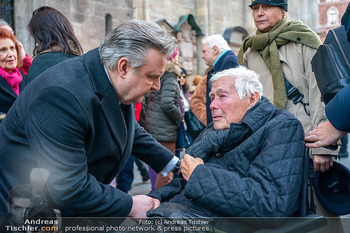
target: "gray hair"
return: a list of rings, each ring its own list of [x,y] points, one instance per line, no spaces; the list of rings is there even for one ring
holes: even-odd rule
[[[214,48],[212,47],[217,46],[220,54],[226,50],[231,50],[227,42],[223,37],[224,36],[218,35],[220,34],[216,34],[214,35],[208,36],[202,39],[202,43],[203,45],[206,41],[208,44],[209,48]]]
[[[251,97],[251,95],[255,95],[255,92],[259,92],[260,98],[263,94],[263,87],[259,80],[260,78],[259,74],[251,70],[250,70],[243,66],[238,66],[238,67],[225,70],[217,73],[213,75],[213,76],[210,80],[211,85],[216,81],[224,77],[229,77],[235,80],[235,88],[241,100],[247,97]]]
[[[125,57],[129,60],[130,64],[133,68],[138,68],[146,63],[146,54],[148,50],[152,48],[157,50],[164,54],[164,57],[169,57],[174,53],[176,39],[167,32],[166,30],[155,23],[132,19],[122,24],[113,30],[100,44],[99,51],[101,62],[106,64],[110,70],[114,70],[118,61],[123,57]]]

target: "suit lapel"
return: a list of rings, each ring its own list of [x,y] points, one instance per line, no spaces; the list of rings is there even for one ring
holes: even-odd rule
[[[94,88],[95,93],[100,97],[100,104],[102,112],[111,132],[113,138],[120,147],[122,153],[123,153],[127,142],[127,127],[122,113],[120,107],[119,102],[117,98],[114,90],[106,74],[102,64],[99,57],[98,49],[94,49],[83,55],[84,57],[84,63]]]
[[[103,113],[112,135],[114,140],[118,143],[121,149],[122,153],[123,153],[126,145],[127,137],[127,128],[122,111],[121,110],[120,106],[113,88],[111,87],[107,93],[102,99],[100,103],[101,109]]]
[[[107,76],[103,66],[100,61],[100,57],[98,53],[98,49],[94,49],[83,55],[84,57],[84,63],[94,88],[95,93],[99,96],[101,109],[103,115],[108,125],[114,141],[119,145],[121,151],[120,160],[116,163],[113,172],[105,179],[105,183],[109,183],[120,171],[124,166],[127,161],[130,154],[131,154],[135,132],[135,124],[134,105],[126,105],[120,105],[115,92]],[[124,115],[121,108],[121,106],[125,109]]]

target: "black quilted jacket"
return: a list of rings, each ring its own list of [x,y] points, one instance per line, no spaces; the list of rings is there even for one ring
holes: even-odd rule
[[[302,177],[302,165],[304,150],[304,133],[301,123],[293,116],[285,110],[275,108],[264,96],[255,106],[248,111],[242,121],[250,127],[252,134],[239,145],[220,156],[212,155],[204,165],[197,165],[188,182],[181,178],[175,179],[169,184],[149,194],[162,202],[169,201],[186,205],[201,211],[207,216],[259,217],[290,216],[298,209],[298,198],[301,187]]]

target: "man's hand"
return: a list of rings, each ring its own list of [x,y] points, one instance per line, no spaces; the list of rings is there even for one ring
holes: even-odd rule
[[[195,158],[189,155],[190,154],[186,154],[185,153],[184,158],[181,163],[180,170],[185,180],[188,181],[192,173],[196,167],[200,164],[204,164],[203,160],[199,158]]]
[[[332,155],[313,155],[314,170],[317,171],[325,172],[327,170],[331,167],[333,166],[333,162]]]
[[[154,198],[152,198],[154,202],[153,210],[154,209],[155,209],[159,207],[160,203],[160,201],[158,199]]]
[[[137,195],[132,197],[133,201],[133,204],[131,210],[129,214],[129,217],[133,218],[135,220],[143,218],[146,218],[146,213],[149,209],[153,209],[155,204],[154,199],[148,196],[144,195]]]
[[[329,121],[317,125],[319,126],[314,130],[309,132],[305,138],[306,146],[310,148],[316,148],[324,146],[332,145],[336,145],[337,141],[343,137],[346,133],[335,128],[333,126]]]

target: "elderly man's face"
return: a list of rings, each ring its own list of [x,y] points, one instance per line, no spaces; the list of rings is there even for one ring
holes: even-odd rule
[[[207,66],[212,66],[218,57],[219,56],[215,46],[213,48],[209,48],[209,46],[207,42],[205,42],[202,46],[202,58]]]
[[[235,82],[232,78],[228,77],[222,77],[213,83],[210,95],[211,99],[210,110],[211,108],[213,118],[213,122],[215,130],[221,130],[230,128],[230,123],[240,123],[242,120],[245,114],[251,106],[250,98],[247,97],[241,100],[235,88]]]
[[[155,49],[149,49],[146,56],[146,63],[140,67],[136,69],[131,67],[129,62],[127,58],[123,58],[118,62],[117,67],[117,71],[112,71],[108,70],[111,80],[113,86],[116,92],[119,101],[123,104],[128,105],[134,103],[138,103],[142,101],[143,96],[149,93],[154,90],[157,91],[160,89],[160,78],[164,72],[166,64],[166,58],[162,53]]]

